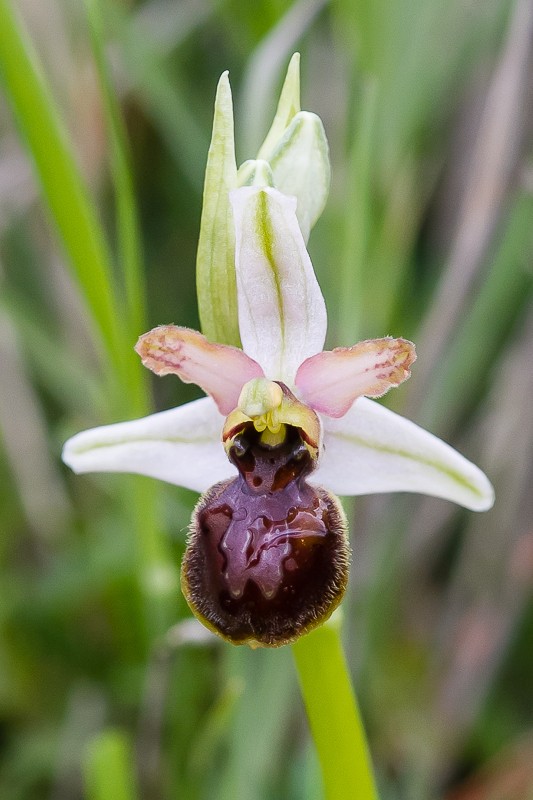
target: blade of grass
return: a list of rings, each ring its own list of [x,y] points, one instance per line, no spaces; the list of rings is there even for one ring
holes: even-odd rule
[[[533,21],[533,2],[522,0],[515,4],[509,21],[507,34],[487,92],[467,175],[466,187],[460,208],[459,221],[446,268],[420,332],[420,339],[424,344],[417,366],[418,398],[414,395],[414,406],[423,404],[424,396],[432,379],[435,365],[446,351],[455,327],[465,310],[465,303],[480,274],[498,222],[501,218],[510,184],[522,156],[520,144],[527,122],[525,111],[532,59]]]
[[[294,691],[294,678],[290,665],[290,655],[287,648],[269,649],[253,652],[246,648],[232,648],[226,655],[225,666],[231,680],[241,682],[243,686],[242,696],[237,700],[230,736],[230,749],[224,765],[224,770],[218,777],[218,800],[265,797],[269,787],[275,786],[280,777],[278,767],[285,743],[285,733],[287,729]],[[261,723],[258,728],[258,709],[261,716]]]
[[[0,0],[0,70],[3,83],[22,134],[27,143],[44,196],[85,299],[111,362],[118,375],[125,377],[129,370],[119,322],[118,310],[113,291],[111,259],[105,238],[76,163],[65,129],[26,32],[7,0]]]
[[[132,346],[136,336],[132,334],[133,318],[140,319],[144,312],[140,279],[139,246],[131,179],[117,116],[110,123],[112,138],[113,174],[116,180],[117,202],[122,253],[129,262],[124,268],[132,313],[125,324],[113,281],[109,247],[73,155],[72,148],[49,89],[25,31],[6,0],[0,0],[0,63],[7,92],[36,167],[45,198],[108,355],[107,367],[110,378],[109,402],[112,407],[111,416],[134,416],[147,411],[146,383],[142,368]],[[124,507],[132,517],[132,526],[137,534],[139,580],[145,601],[147,642],[155,632],[166,628],[171,598],[175,588],[175,573],[154,515],[155,487],[142,479],[124,478]],[[94,45],[102,51],[98,28],[93,28]],[[112,98],[106,99],[108,116],[115,114]],[[137,490],[130,490],[134,480]]]
[[[275,108],[275,88],[284,72],[286,65],[298,42],[325,4],[325,0],[301,0],[287,6],[287,12],[262,40],[249,60],[243,83],[242,98],[236,131],[240,131],[241,140],[237,143],[245,158],[251,158],[260,146],[264,136],[264,131],[268,130],[268,121]]]
[[[25,352],[25,357],[39,383],[44,386],[58,404],[63,404],[67,407],[76,407],[77,411],[89,415],[93,414],[95,419],[102,418],[106,411],[107,399],[96,376],[76,360],[63,342],[58,341],[51,333],[44,318],[35,313],[34,309],[24,296],[12,290],[6,290],[3,285],[0,300],[0,314],[6,313],[12,321]]]
[[[116,94],[113,89],[104,50],[104,22],[101,0],[84,0],[89,23],[91,42],[103,99],[110,150],[110,163],[115,195],[117,233],[120,274],[124,285],[126,310],[125,335],[131,345],[145,329],[145,288],[141,254],[142,250],[137,204],[135,197],[130,155],[125,127]],[[146,603],[147,642],[156,634],[164,633],[170,622],[178,580],[166,542],[159,532],[156,511],[157,488],[154,483],[131,476],[125,485],[124,507],[128,508],[137,537],[139,579]],[[130,398],[129,414],[136,415],[146,414],[148,404],[145,392],[140,392]],[[133,482],[136,490],[131,492],[130,487]]]
[[[133,184],[130,155],[124,122],[112,84],[104,51],[104,21],[102,17],[102,8],[99,0],[85,0],[90,32],[91,43],[103,98],[106,122],[110,147],[110,164],[115,191],[117,230],[119,261],[124,282],[125,294],[128,315],[130,338],[132,343],[145,328],[145,290],[142,263],[142,251],[138,213]]]
[[[426,394],[419,418],[435,430],[450,429],[467,406],[493,364],[502,340],[522,307],[531,295],[532,279],[528,266],[533,250],[533,235],[531,225],[533,202],[531,195],[524,193],[517,198],[511,211],[509,221],[486,278],[473,298],[472,304],[463,322],[458,328]]]
[[[209,144],[209,139],[194,110],[195,106],[193,98],[189,97],[179,73],[175,71],[172,76],[164,58],[167,48],[161,45],[137,22],[136,18],[131,19],[117,4],[109,4],[106,8],[106,14],[120,48],[127,88],[133,91],[158,129],[176,163],[197,195],[201,195],[203,180],[203,167]],[[187,26],[175,38],[175,47],[179,46],[187,30]],[[203,18],[200,14],[195,24],[199,24]],[[211,8],[216,8],[215,2]]]

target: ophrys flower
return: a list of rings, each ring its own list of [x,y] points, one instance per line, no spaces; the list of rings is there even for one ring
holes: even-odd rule
[[[245,187],[232,192],[239,329],[243,349],[210,342],[198,332],[174,326],[162,326],[141,337],[137,346],[144,363],[158,374],[176,374],[184,381],[197,383],[209,397],[138,420],[98,428],[78,434],[66,443],[63,458],[76,472],[103,471],[137,472],[203,492],[193,518],[192,530],[182,572],[182,585],[192,609],[209,627],[235,643],[274,645],[288,643],[325,619],[338,604],[345,588],[349,556],[343,512],[331,492],[348,495],[390,491],[421,492],[449,499],[474,510],[488,509],[494,499],[491,485],[481,470],[437,438],[371,400],[406,379],[415,356],[413,344],[403,339],[382,338],[323,352],[327,321],[325,306],[296,216],[296,201],[271,188]]]

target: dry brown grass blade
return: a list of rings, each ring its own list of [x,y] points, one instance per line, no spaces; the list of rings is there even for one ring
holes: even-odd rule
[[[458,788],[447,794],[445,800],[530,800],[533,796],[533,739],[530,735],[508,746],[480,771]]]

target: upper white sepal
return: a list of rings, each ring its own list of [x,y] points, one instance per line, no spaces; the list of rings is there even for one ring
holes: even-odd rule
[[[267,377],[293,385],[297,369],[304,360],[322,350],[327,326],[327,315],[323,297],[296,218],[296,200],[272,188],[242,187],[230,193],[234,217],[236,240],[235,264],[236,268],[240,335],[244,351],[261,365]]]

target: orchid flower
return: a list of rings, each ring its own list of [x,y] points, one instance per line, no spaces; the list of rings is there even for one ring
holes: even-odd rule
[[[288,643],[326,618],[340,601],[346,583],[349,555],[343,511],[332,494],[353,495],[395,491],[420,492],[451,500],[473,510],[486,510],[493,502],[493,490],[485,474],[444,442],[369,398],[380,396],[406,379],[415,356],[414,346],[404,339],[380,338],[323,352],[327,321],[325,305],[296,216],[296,200],[272,188],[242,187],[232,193],[236,245],[235,256],[241,349],[211,342],[199,332],[172,325],[161,326],[140,337],[136,348],[144,364],[159,375],[171,374],[200,386],[208,397],[140,419],[80,432],[65,444],[63,459],[76,472],[106,471],[139,473],[208,494],[199,500],[193,519],[190,541],[182,571],[182,587],[193,610],[208,627],[234,642],[273,645]]]
[[[484,473],[441,440],[372,400],[408,379],[416,355],[412,342],[387,336],[324,352],[327,323],[325,303],[306,248],[306,239],[323,206],[329,181],[329,164],[323,127],[317,116],[299,110],[299,92],[293,58],[273,125],[255,161],[246,162],[237,173],[234,161],[232,108],[227,77],[222,76],[217,95],[214,130],[207,171],[199,249],[198,284],[204,334],[182,327],[165,324],[141,336],[136,347],[144,365],[159,375],[171,374],[198,385],[208,396],[177,408],[132,421],[100,427],[77,434],[64,445],[63,460],[77,473],[100,471],[138,473],[204,493],[195,508],[182,569],[182,589],[193,612],[211,630],[235,644],[274,646],[290,643],[328,618],[342,598],[347,582],[350,553],[345,516],[336,495],[357,495],[392,491],[419,492],[451,500],[475,511],[491,507],[494,493]]]

